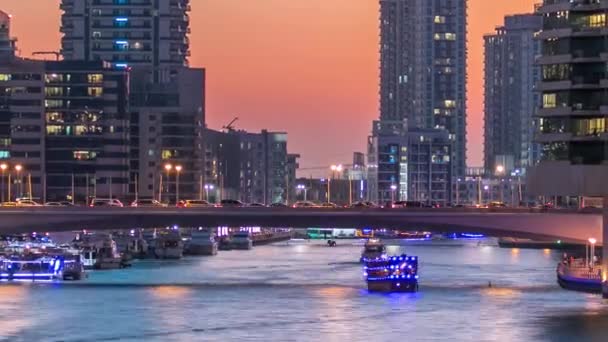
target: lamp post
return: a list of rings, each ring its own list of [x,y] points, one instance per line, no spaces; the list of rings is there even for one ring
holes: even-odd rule
[[[484,185],[484,190],[487,192],[489,192],[490,188],[490,186],[488,185]],[[491,202],[491,200],[490,196],[486,196],[487,199],[488,197],[488,201],[486,202]]]
[[[496,168],[496,175],[501,177],[498,179],[498,183],[500,188],[500,201],[503,202],[504,202],[504,194],[503,183],[503,179],[505,171],[505,167],[502,165],[497,165]]]
[[[395,200],[395,193],[397,189],[397,185],[396,184],[392,184],[390,187],[391,191],[391,200],[394,204]]]
[[[19,180],[19,192],[20,192],[19,196],[22,196],[23,192],[23,188],[22,183],[23,183],[21,177],[21,172],[23,169],[22,165],[21,164],[17,164],[15,167],[15,169],[17,172],[17,176]]]
[[[521,175],[521,171],[520,169],[516,169],[515,172],[517,176],[518,184],[518,198],[519,204],[518,202],[518,207],[522,205],[523,200],[522,196],[522,192]]]
[[[460,183],[461,179],[459,178],[457,178],[456,195],[456,205],[459,205],[459,197],[460,187]]]
[[[0,189],[2,202],[6,201],[5,200],[4,186],[5,180],[5,173],[8,167],[9,166],[5,163],[1,163],[3,164],[0,164],[0,169],[2,174],[1,187],[1,191]]]
[[[206,200],[209,201],[209,191],[214,189],[214,185],[210,184],[206,184],[204,185]]]
[[[164,168],[165,168],[167,174],[166,181],[166,186],[167,192],[166,190],[167,196],[167,200],[170,201],[169,197],[169,193],[170,181],[169,182],[170,171],[172,170],[173,166],[170,164],[165,164]]]
[[[588,240],[590,244],[590,255],[589,264],[592,266],[596,265],[595,264],[594,260],[595,254],[595,245],[597,242],[598,241],[594,238],[589,238]]]
[[[301,190],[299,191],[304,191],[304,201],[307,201],[307,187],[305,185],[301,184],[300,184],[298,185],[297,185],[296,189]]]
[[[180,173],[182,170],[183,169],[181,165],[177,165],[175,166],[176,174],[176,206],[179,202],[179,181]]]
[[[330,169],[332,172],[331,176],[332,177],[328,178],[328,182],[327,187],[328,187],[327,192],[328,196],[327,197],[327,202],[330,203],[331,201],[331,180],[335,178],[335,173],[337,172],[341,172],[343,168],[342,165],[332,165],[331,164]]]

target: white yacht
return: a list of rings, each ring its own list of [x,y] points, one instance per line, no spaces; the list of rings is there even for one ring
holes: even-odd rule
[[[184,249],[184,244],[178,229],[167,229],[157,234],[155,241],[154,253],[156,258],[165,259],[178,259],[182,258]]]
[[[211,229],[207,228],[200,228],[192,230],[190,239],[185,243],[184,253],[190,255],[216,255],[218,252],[218,243],[215,239],[215,236]]]
[[[231,244],[232,248],[235,249],[245,250],[249,250],[253,248],[253,241],[248,231],[240,231],[238,232],[237,232],[232,235]]]

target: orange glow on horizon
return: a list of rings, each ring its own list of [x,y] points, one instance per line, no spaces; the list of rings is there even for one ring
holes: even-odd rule
[[[350,163],[353,151],[365,151],[366,137],[371,129],[371,121],[378,118],[378,0],[361,1],[343,0],[266,0],[262,1],[236,0],[193,0],[192,5],[191,66],[207,68],[207,123],[210,128],[218,128],[239,115],[238,129],[258,130],[264,128],[289,132],[290,151],[303,154],[302,167],[322,166],[337,162]],[[531,12],[536,0],[469,0],[468,139],[468,165],[481,165],[483,137],[483,34],[493,32],[494,27],[502,24],[503,16],[507,14]],[[13,15],[12,34],[19,38],[18,46],[22,56],[30,56],[33,51],[48,51],[59,50],[61,34],[59,30],[60,20],[59,0],[22,0],[5,2],[1,9]]]

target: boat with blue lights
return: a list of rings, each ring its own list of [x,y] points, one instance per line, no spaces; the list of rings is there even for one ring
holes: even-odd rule
[[[81,261],[80,255],[45,255],[37,253],[27,253],[0,257],[0,280],[17,281],[41,281],[64,280],[79,280],[85,277],[84,266]]]
[[[376,258],[368,258],[364,259],[364,276],[366,280],[369,292],[383,292],[387,293],[394,292],[418,292],[418,256],[409,256],[404,254],[399,256],[388,256],[384,255]]]

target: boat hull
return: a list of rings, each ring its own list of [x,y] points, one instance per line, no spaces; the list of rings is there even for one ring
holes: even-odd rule
[[[564,276],[558,273],[557,278],[558,284],[564,289],[574,291],[590,293],[598,294],[602,294],[602,286],[601,281],[597,280],[582,279]]]
[[[154,252],[156,257],[160,259],[181,259],[183,255],[183,249],[181,248],[160,248],[156,247]]]
[[[418,282],[396,281],[368,281],[368,292],[380,292],[384,293],[399,292],[413,293],[418,291]]]
[[[250,250],[253,248],[253,244],[252,240],[240,241],[234,241],[234,239],[231,243],[231,248],[235,250]]]
[[[202,244],[190,243],[184,252],[184,254],[197,256],[216,255],[218,252],[218,244],[216,243]]]

